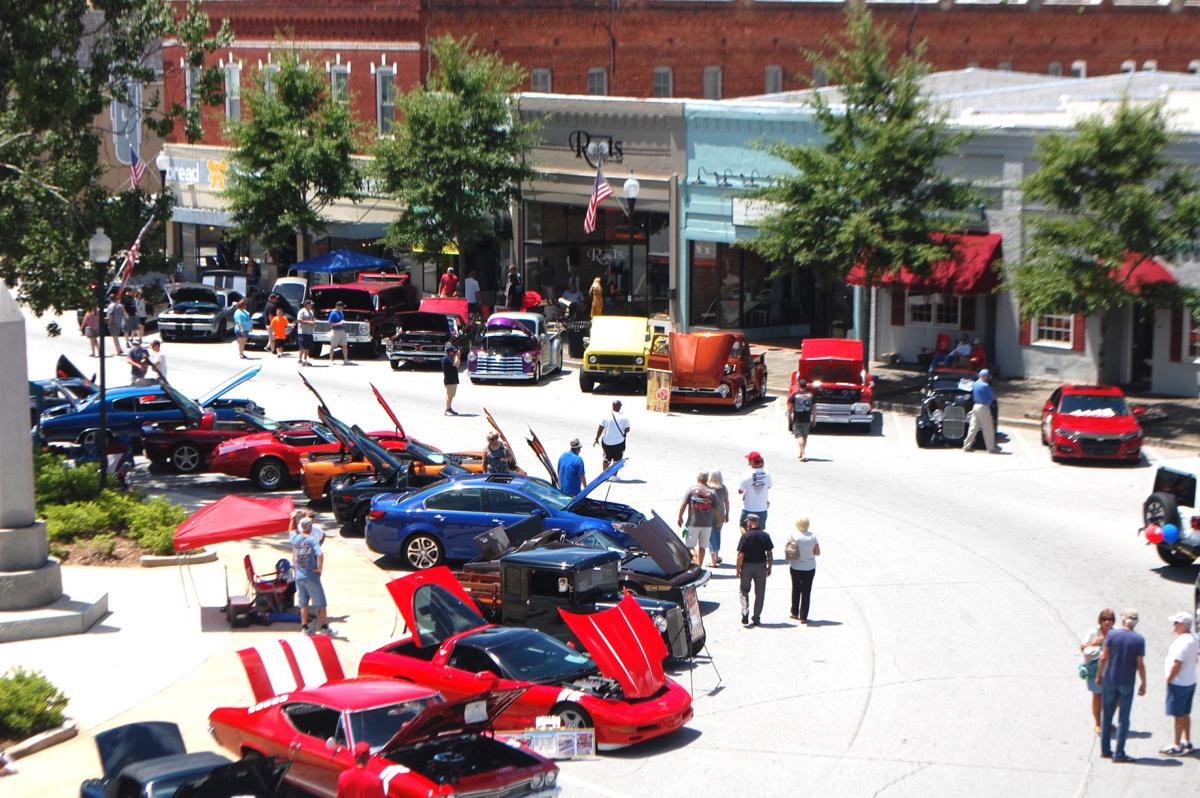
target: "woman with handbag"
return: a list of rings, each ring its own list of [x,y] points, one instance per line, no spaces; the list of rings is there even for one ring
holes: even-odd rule
[[[810,522],[808,518],[800,518],[795,523],[796,532],[790,536],[785,546],[785,559],[789,567],[792,588],[790,618],[799,620],[802,625],[807,626],[812,586],[816,568],[816,558],[821,552],[819,542],[810,529]]]
[[[1094,722],[1094,731],[1098,734],[1101,730],[1102,688],[1096,685],[1095,680],[1106,635],[1113,629],[1115,622],[1115,612],[1107,607],[1099,613],[1096,626],[1080,642],[1080,650],[1084,661],[1079,667],[1079,674],[1085,681],[1092,698],[1092,711]]]

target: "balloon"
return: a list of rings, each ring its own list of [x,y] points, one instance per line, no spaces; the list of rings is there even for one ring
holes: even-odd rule
[[[1147,541],[1152,544],[1160,544],[1163,540],[1163,533],[1161,528],[1156,525],[1152,524],[1145,527],[1143,531]]]
[[[1178,527],[1173,524],[1166,524],[1161,527],[1162,539],[1164,543],[1171,544],[1178,542],[1180,533]]]

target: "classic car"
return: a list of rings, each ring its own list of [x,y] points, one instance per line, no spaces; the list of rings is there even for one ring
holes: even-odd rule
[[[652,335],[648,368],[671,372],[670,405],[722,405],[734,411],[742,410],[747,401],[765,400],[767,388],[767,368],[764,354],[752,355],[749,343],[741,333],[718,332],[672,333]]]
[[[534,313],[498,312],[488,318],[481,337],[472,348],[468,356],[468,373],[473,383],[488,381],[529,381],[536,384],[544,374],[561,371],[563,360],[563,334],[561,325],[547,322],[543,315]]]
[[[490,733],[495,719],[520,697],[521,690],[495,690],[447,703],[437,691],[379,676],[345,678],[332,643],[328,637],[300,638],[266,643],[238,652],[257,703],[249,707],[218,707],[208,717],[213,736],[224,749],[242,756],[276,756],[291,763],[285,778],[289,785],[321,798],[335,798],[340,772],[354,766],[354,749],[359,742],[367,743],[371,752],[366,768],[379,776],[386,797],[425,796],[432,798],[479,795],[527,798],[556,795],[557,767],[550,761],[522,747],[497,740]]]
[[[305,278],[291,277],[282,277],[277,279],[269,294],[263,310],[252,314],[252,328],[248,337],[247,345],[256,348],[264,348],[268,345],[271,335],[268,314],[273,312],[272,306],[282,308],[288,320],[287,342],[291,345],[295,345],[296,335],[295,323],[297,312],[302,306],[308,290],[308,282]],[[272,297],[278,298],[273,304]]]
[[[633,541],[621,530],[628,525],[640,523],[646,518],[638,511],[626,505],[588,498],[590,493],[617,473],[625,461],[618,461],[594,480],[576,497],[568,496],[541,479],[511,474],[491,474],[464,477],[438,483],[422,491],[400,495],[382,494],[373,498],[366,528],[366,545],[375,553],[402,557],[408,566],[419,570],[451,561],[465,561],[476,557],[475,536],[497,526],[504,526],[535,513],[543,515],[549,525],[559,527],[574,536],[592,528],[609,533],[618,543],[632,547]]]
[[[244,295],[234,290],[194,284],[176,284],[167,287],[170,307],[159,315],[158,320],[160,336],[165,341],[188,339],[224,340],[232,330],[235,305]]]
[[[110,388],[106,392],[107,429],[112,436],[126,435],[137,436],[147,424],[201,423],[205,410],[213,410],[218,420],[234,420],[239,412],[261,413],[261,409],[252,400],[223,398],[229,391],[258,374],[262,367],[258,365],[248,368],[194,400],[188,398],[164,381],[157,385]],[[98,434],[100,404],[98,394],[73,406],[64,405],[46,410],[38,421],[38,434],[43,441],[75,442],[90,445]]]
[[[1143,433],[1137,417],[1144,411],[1143,407],[1130,408],[1121,389],[1113,386],[1095,385],[1065,385],[1054,390],[1043,407],[1041,418],[1041,442],[1049,447],[1052,460],[1056,462],[1068,459],[1079,460],[1117,460],[1135,464],[1140,462]]]
[[[313,301],[316,318],[312,355],[317,356],[330,340],[329,315],[339,301],[344,303],[345,328],[350,346],[373,356],[382,350],[384,340],[393,336],[396,331],[396,316],[406,308],[405,288],[397,283],[346,283],[314,286],[310,287],[310,297]]]
[[[205,470],[213,452],[220,443],[249,434],[293,428],[310,423],[306,421],[274,421],[259,413],[241,412],[231,419],[218,419],[213,411],[206,411],[198,424],[187,421],[179,423],[155,423],[145,425],[142,430],[142,445],[145,456],[154,464],[169,466],[178,473],[195,473]]]
[[[188,753],[179,728],[175,723],[151,721],[127,724],[96,734],[95,741],[102,767],[102,778],[85,780],[80,786],[80,798],[163,798],[167,796],[198,798],[218,798],[236,795],[248,798],[275,798],[288,765],[263,758],[235,761],[209,751]]]
[[[965,438],[968,430],[970,413],[973,405],[972,388],[976,376],[974,371],[955,369],[938,369],[930,374],[920,394],[920,411],[916,421],[916,444],[921,448],[937,445],[949,445],[960,446]],[[982,436],[977,437],[976,448],[983,447]]]
[[[97,393],[99,389],[94,380],[86,378],[65,355],[60,355],[56,364],[55,377],[49,379],[28,381],[30,401],[31,424],[36,425],[43,412],[48,409],[65,405],[73,406]]]
[[[1151,493],[1142,505],[1143,525],[1142,533],[1152,525],[1160,528],[1173,524],[1177,533],[1175,541],[1159,540],[1154,542],[1159,557],[1170,566],[1188,567],[1200,558],[1200,512],[1197,512],[1197,474],[1174,468],[1161,466],[1157,469]],[[1194,508],[1185,526],[1180,507]]]
[[[461,351],[466,347],[468,338],[465,327],[457,315],[419,311],[401,313],[396,316],[396,334],[385,341],[386,355],[393,369],[397,370],[407,364],[438,365],[443,357],[448,343]]]
[[[360,675],[388,676],[432,688],[451,699],[478,694],[481,690],[523,688],[524,692],[494,722],[498,729],[522,730],[534,727],[538,717],[557,716],[563,728],[595,728],[597,749],[612,750],[670,734],[688,722],[692,716],[691,697],[685,688],[666,677],[662,665],[667,652],[653,623],[634,601],[587,616],[594,623],[581,630],[587,652],[577,650],[536,629],[489,625],[449,571],[441,568],[405,576],[387,585],[411,634],[363,656],[359,666]]]
[[[867,371],[862,341],[850,339],[829,339],[809,338],[802,341],[797,372],[792,373],[788,395],[789,407],[798,388],[798,380],[805,379],[813,396],[812,427],[816,428],[822,425],[847,425],[869,430],[873,421],[873,380]]]
[[[644,380],[649,353],[650,333],[650,323],[646,318],[629,316],[599,316],[591,320],[589,341],[579,371],[580,387],[583,392],[592,392],[597,383],[618,380]]]
[[[248,434],[222,442],[213,451],[208,464],[210,471],[251,480],[260,490],[276,490],[299,478],[305,457],[315,454],[329,454],[339,452],[344,446],[324,424],[316,422],[301,422],[280,429]],[[403,448],[406,442],[391,430],[369,433],[387,448]]]

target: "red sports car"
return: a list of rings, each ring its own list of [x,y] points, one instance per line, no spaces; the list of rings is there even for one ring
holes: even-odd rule
[[[1140,461],[1143,433],[1137,418],[1144,410],[1140,407],[1130,409],[1120,388],[1111,386],[1089,385],[1066,385],[1055,390],[1044,405],[1041,420],[1041,436],[1043,445],[1049,446],[1052,459],[1057,462],[1066,459],[1116,460],[1136,463]]]
[[[589,615],[562,612],[564,618],[590,655],[533,629],[488,625],[448,568],[440,567],[414,573],[388,583],[388,588],[412,634],[364,656],[359,667],[360,676],[371,674],[390,676],[432,688],[453,699],[493,689],[522,689],[522,694],[495,722],[498,730],[532,729],[538,716],[557,715],[565,728],[595,728],[598,749],[612,750],[675,732],[692,718],[691,694],[665,676],[662,664],[667,649],[652,621],[633,599],[626,597],[616,607]]]
[[[172,469],[180,473],[192,473],[205,470],[212,453],[219,444],[246,435],[260,432],[280,430],[308,423],[304,421],[277,422],[257,413],[241,412],[232,420],[218,420],[211,411],[205,413],[198,425],[187,422],[176,424],[162,423],[143,426],[142,441],[145,454],[153,463],[169,465]]]
[[[280,429],[241,436],[219,444],[213,452],[210,461],[210,470],[236,477],[251,479],[261,490],[275,490],[300,476],[303,462],[311,454],[337,453],[343,445],[324,425],[317,422],[303,422]],[[392,431],[379,431],[368,434],[386,448],[402,449],[408,444],[399,432]]]
[[[516,798],[557,795],[557,768],[552,762],[524,748],[494,739],[489,733],[493,720],[520,695],[520,690],[494,691],[447,704],[435,690],[376,677],[345,679],[331,640],[321,637],[268,642],[239,652],[257,703],[249,707],[221,707],[208,716],[213,736],[222,747],[238,755],[278,757],[291,763],[285,780],[311,795],[335,798],[339,774],[352,766],[356,744],[366,742],[372,752],[366,768],[379,776],[386,797],[413,796],[495,795]]]

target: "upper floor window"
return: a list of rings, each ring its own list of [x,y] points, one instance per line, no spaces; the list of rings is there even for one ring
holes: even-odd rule
[[[665,98],[673,97],[673,70],[669,67],[658,67],[654,69],[653,78],[653,84],[652,88],[654,97]]]
[[[227,119],[235,121],[240,120],[241,101],[240,96],[240,65],[233,63],[226,65],[224,70],[225,84],[224,88],[225,98],[225,111]]]
[[[826,87],[829,83],[828,75],[826,69],[822,66],[818,65],[813,67],[812,85],[816,88]]]
[[[1087,78],[1087,62],[1084,60],[1076,60],[1072,63],[1071,70],[1071,75],[1075,78]]]
[[[272,96],[276,95],[276,84],[280,68],[277,64],[269,63],[262,68],[263,91],[265,95]]]
[[[722,97],[722,81],[723,75],[721,66],[710,66],[704,68],[703,77],[703,93],[705,99],[714,100],[720,100]]]
[[[349,101],[349,88],[350,68],[348,64],[336,64],[331,66],[330,70],[331,82],[331,96],[335,101],[345,103]]]
[[[199,93],[199,87],[202,68],[188,65],[185,76],[186,106],[189,111],[198,107],[200,98]]]
[[[587,93],[590,95],[603,96],[608,94],[608,73],[606,68],[592,68],[588,70],[587,79]]]
[[[531,88],[532,92],[547,93],[553,92],[551,68],[536,68],[531,71]]]
[[[1050,62],[1048,69],[1048,74],[1057,77],[1061,77],[1063,73],[1063,67],[1061,62]]]
[[[764,94],[772,94],[783,92],[783,67],[776,65],[770,65],[765,68],[764,73]]]
[[[1013,67],[1012,63],[1007,61],[1003,61],[998,64],[997,69],[1004,71],[1012,71]]]
[[[1033,343],[1070,347],[1074,340],[1074,332],[1075,316],[1070,314],[1047,314],[1038,317],[1033,321],[1032,337]]]
[[[1120,69],[1120,73],[1131,73],[1136,71],[1136,63],[1134,60],[1130,59],[1122,62]]]
[[[376,70],[376,108],[378,124],[378,131],[380,135],[388,135],[393,131],[395,124],[395,69],[390,67],[381,67]]]
[[[1142,66],[1143,71],[1157,71],[1158,67],[1157,60],[1151,59],[1145,61]]]

